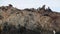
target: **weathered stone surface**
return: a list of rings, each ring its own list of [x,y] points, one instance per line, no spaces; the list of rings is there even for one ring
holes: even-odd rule
[[[0,23],[2,26],[3,29],[3,25],[5,22],[9,22],[7,23],[10,24],[15,25],[16,28],[19,23],[21,26],[28,28],[26,29],[34,30],[41,31],[42,29],[47,31],[51,31],[55,30],[56,32],[60,31],[60,13],[54,12],[49,8],[50,9],[45,9],[45,5],[41,8],[37,9],[31,8],[33,9],[26,9],[22,10],[12,7],[12,5],[8,5],[10,6],[4,6],[0,7],[0,16],[1,14],[0,19]]]

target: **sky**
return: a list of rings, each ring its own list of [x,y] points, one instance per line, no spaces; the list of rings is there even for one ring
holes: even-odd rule
[[[10,4],[11,4],[15,7],[19,9],[32,8],[38,8],[44,6],[42,5],[46,5],[46,9],[48,7],[50,7],[53,11],[60,12],[60,0],[0,0],[0,6],[6,6]]]

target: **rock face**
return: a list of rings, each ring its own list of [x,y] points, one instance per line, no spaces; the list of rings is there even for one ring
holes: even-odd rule
[[[9,6],[4,6],[0,7],[0,23],[1,27],[0,25],[0,30],[3,30],[3,24],[7,22],[8,24],[12,24],[13,25],[17,28],[19,27],[16,25],[20,25],[19,24],[27,29],[32,30],[33,30],[37,31],[42,32],[42,29],[44,33],[45,30],[46,31],[51,31],[55,30],[56,32],[60,31],[60,13],[54,12],[49,8],[47,9],[45,9],[45,4],[42,8],[34,9],[35,8],[21,10],[13,7],[10,3]],[[42,33],[42,34],[43,34],[43,33]]]

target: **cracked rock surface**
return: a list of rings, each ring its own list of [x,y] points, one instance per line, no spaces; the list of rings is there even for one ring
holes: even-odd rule
[[[18,26],[20,23],[21,26],[27,28],[25,29],[29,29],[29,31],[32,30],[41,32],[43,34],[45,33],[48,34],[47,32],[49,31],[52,33],[50,34],[52,34],[53,29],[54,30],[57,32],[59,32],[60,30],[60,13],[54,12],[49,8],[45,9],[45,5],[40,8],[36,9],[33,8],[29,9],[28,8],[24,9],[23,10],[19,9],[16,8],[11,5],[7,6],[1,6],[0,9],[0,23],[1,27],[0,25],[0,30],[3,30],[3,26],[5,26],[3,24],[7,22],[8,24],[12,24],[13,25],[17,28],[18,28],[17,24]],[[46,31],[46,32],[45,32],[45,31]]]

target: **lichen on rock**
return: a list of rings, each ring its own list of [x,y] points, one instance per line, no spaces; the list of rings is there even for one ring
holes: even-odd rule
[[[24,10],[18,9],[14,7],[10,4],[8,5],[10,6],[4,6],[0,7],[0,24],[2,24],[2,25],[6,22],[9,24],[11,24],[15,26],[17,28],[19,27],[17,25],[19,24],[27,29],[31,30],[35,30],[41,32],[43,32],[40,30],[43,30],[44,33],[44,31],[48,32],[46,31],[51,31],[55,30],[56,32],[60,31],[60,13],[54,12],[49,8],[47,9],[45,9],[45,4],[42,8],[36,9],[33,8],[29,9],[22,9]],[[3,29],[3,26],[2,27]]]

